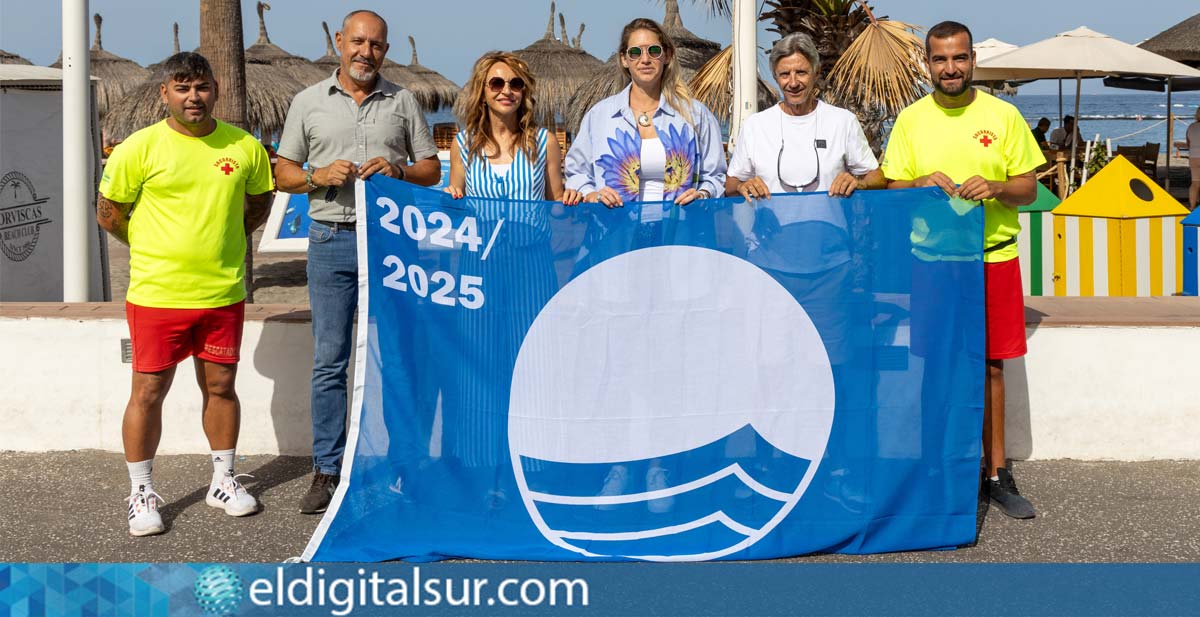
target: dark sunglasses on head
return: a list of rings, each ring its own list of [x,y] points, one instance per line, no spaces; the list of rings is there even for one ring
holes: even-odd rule
[[[498,76],[490,79],[487,83],[490,90],[495,93],[501,92],[507,84],[512,92],[522,92],[526,85],[523,79],[519,77],[515,77],[507,81]]]
[[[632,46],[627,49],[625,53],[628,58],[632,60],[638,60],[644,52],[649,55],[649,57],[656,59],[660,58],[663,54],[663,47],[660,45],[650,45],[645,47],[639,46]]]

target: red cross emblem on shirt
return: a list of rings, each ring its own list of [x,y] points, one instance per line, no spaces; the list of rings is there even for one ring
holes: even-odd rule
[[[224,174],[228,176],[232,172],[234,168],[230,166],[231,165],[227,162],[219,169],[224,172]]]
[[[989,136],[985,134],[978,140],[985,146],[983,147],[988,147],[993,141]]]

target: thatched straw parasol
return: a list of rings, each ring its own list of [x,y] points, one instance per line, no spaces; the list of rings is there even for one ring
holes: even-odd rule
[[[326,50],[325,55],[313,61],[315,65],[321,68],[325,71],[327,77],[335,70],[340,67],[340,57],[334,47],[327,22],[322,21],[322,26],[326,41]]]
[[[264,11],[271,8],[269,4],[260,1],[256,3],[259,22],[259,36],[255,43],[245,50],[245,60],[248,65],[252,62],[276,67],[280,71],[305,86],[316,83],[329,76],[324,70],[305,58],[291,54],[270,42],[265,23]]]
[[[94,41],[89,53],[91,75],[100,79],[95,88],[98,114],[103,118],[111,106],[150,75],[149,71],[134,62],[111,53],[102,48],[102,17],[97,13],[93,17],[96,28]],[[51,67],[62,68],[62,54]]]
[[[32,65],[32,62],[18,55],[0,49],[0,64],[9,64]]]
[[[666,0],[664,17],[661,24],[676,46],[676,57],[680,70],[680,77],[689,83],[705,63],[722,51],[718,43],[698,37],[684,27],[679,11],[677,0]],[[630,82],[620,66],[618,54],[614,54],[598,69],[590,75],[583,85],[575,92],[570,101],[568,110],[564,117],[571,131],[576,131],[588,109],[605,98],[619,93]],[[776,100],[772,90],[767,85],[767,91],[772,105]],[[760,99],[764,96],[760,89]]]
[[[432,112],[442,107],[452,107],[460,91],[459,87],[436,71],[420,64],[414,37],[408,37],[412,50],[411,65],[405,66],[386,59],[381,71],[385,78],[409,90],[425,110]]]
[[[172,55],[180,53],[181,49],[179,39],[179,25],[176,21],[173,25],[173,50]],[[163,61],[149,65],[147,68],[152,75],[148,78],[155,81],[159,81],[157,74],[166,60],[165,58]]]
[[[413,61],[403,69],[412,74],[408,83],[398,82],[412,92],[418,102],[425,100],[421,104],[428,109],[435,110],[439,107],[454,107],[454,103],[457,99],[460,88],[440,73],[427,66],[422,66],[420,60],[416,59],[416,39],[409,35],[408,42],[413,48]]]
[[[729,122],[732,106],[732,46],[728,46],[712,58],[695,73],[689,84],[696,98],[706,105],[721,122]],[[757,76],[758,108],[762,110],[774,105],[780,100],[779,95],[770,84]]]
[[[572,96],[588,84],[593,74],[604,65],[601,61],[580,48],[573,47],[555,38],[554,29],[555,5],[552,0],[550,14],[546,30],[541,39],[522,49],[511,52],[526,62],[537,81],[537,100],[538,122],[547,128],[559,125],[558,118],[566,118],[570,110]],[[564,31],[563,38],[568,38]]]
[[[676,57],[681,69],[681,77],[686,81],[690,81],[695,73],[706,63],[722,50],[722,46],[716,42],[699,37],[684,27],[679,11],[677,0],[666,0],[665,14],[661,25],[674,42],[677,49]]]
[[[1137,46],[1141,48],[1191,66],[1200,67],[1200,13],[1191,17],[1144,41]]]
[[[304,86],[293,78],[272,66],[258,62],[246,62],[246,119],[249,130],[267,139],[273,134],[281,131],[292,99]],[[137,130],[166,118],[169,113],[161,101],[158,80],[151,78],[142,83],[115,105],[102,122],[105,137],[119,142]]]

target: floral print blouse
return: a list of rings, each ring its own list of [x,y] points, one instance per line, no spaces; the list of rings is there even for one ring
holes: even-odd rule
[[[623,201],[636,201],[641,187],[641,139],[633,113],[628,104],[630,84],[620,93],[599,102],[587,112],[565,160],[565,185],[586,195],[606,185],[617,191]],[[703,104],[692,100],[692,124],[669,105],[664,97],[660,97],[660,102],[652,120],[666,153],[666,172],[664,182],[664,200],[672,200],[689,188],[706,189],[711,197],[723,196],[726,173],[726,161],[722,146],[720,127],[715,117]]]

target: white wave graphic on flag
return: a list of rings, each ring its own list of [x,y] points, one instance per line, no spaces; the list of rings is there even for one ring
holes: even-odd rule
[[[761,540],[789,513],[806,490],[826,447],[833,419],[834,391],[832,373],[824,344],[804,309],[772,277],[742,259],[707,249],[673,246],[632,251],[594,266],[564,287],[544,308],[525,338],[515,367],[509,411],[509,440],[518,487],[534,524],[551,543],[584,556],[669,561],[708,560],[733,554]]]

